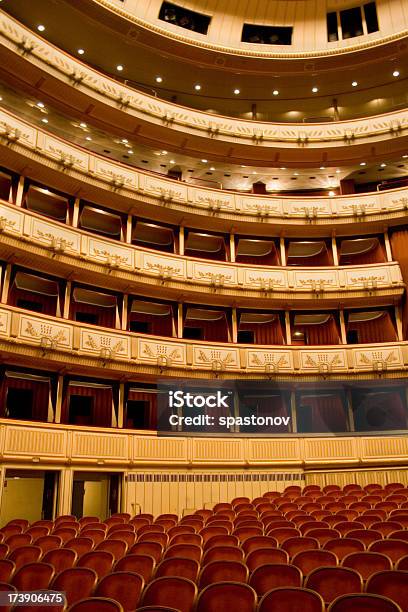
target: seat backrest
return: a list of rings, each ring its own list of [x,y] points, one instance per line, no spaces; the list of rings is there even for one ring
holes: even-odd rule
[[[7,544],[1,543],[0,544],[0,559],[2,559],[6,558],[10,551],[10,550]]]
[[[201,561],[202,553],[202,548],[193,544],[175,544],[168,547],[164,554],[164,558],[175,557],[182,557],[194,559],[199,562]]]
[[[394,564],[398,562],[402,557],[408,554],[408,541],[402,540],[398,540],[389,538],[384,540],[380,540],[372,543],[369,547],[370,552],[379,552],[384,554],[391,558],[391,559]]]
[[[85,553],[91,551],[94,546],[93,540],[91,538],[83,537],[75,537],[65,543],[63,547],[69,548],[76,551],[79,557],[80,556]]]
[[[228,534],[223,534],[221,535],[216,535],[209,538],[203,545],[204,550],[207,550],[215,546],[232,546],[236,547],[239,546],[239,540],[236,536]]]
[[[14,573],[16,568],[15,563],[11,560],[7,559],[4,559],[0,560],[0,582],[4,583],[8,583],[10,581],[11,577]]]
[[[204,545],[211,537],[218,535],[227,535],[228,533],[228,529],[224,527],[221,526],[217,527],[213,527],[209,526],[201,529],[199,533],[202,536]]]
[[[66,569],[73,567],[77,561],[78,555],[74,550],[67,548],[60,549],[56,549],[50,550],[43,556],[42,561],[46,563],[50,563],[55,568],[55,572],[58,573]]]
[[[206,565],[208,562],[219,560],[242,561],[244,557],[244,553],[242,549],[238,547],[228,546],[216,546],[207,550],[204,554],[202,561],[202,565]]]
[[[276,548],[260,548],[251,551],[246,557],[245,561],[247,566],[251,572],[262,565],[267,564],[287,564],[289,561],[289,557],[288,553],[284,550]]]
[[[289,586],[300,587],[302,583],[302,573],[299,568],[293,565],[277,564],[264,564],[253,571],[250,576],[249,584],[254,588],[258,595],[260,597],[270,590],[282,586]]]
[[[379,571],[392,569],[392,563],[391,559],[382,553],[365,551],[348,554],[342,561],[342,566],[351,568],[359,572],[363,579],[367,581],[370,576]]]
[[[225,581],[229,581],[247,583],[249,576],[249,571],[247,567],[243,562],[236,561],[232,561],[216,560],[218,561],[213,561],[204,566],[201,570],[199,578],[199,588],[202,589],[213,583]]]
[[[43,554],[51,550],[61,547],[63,543],[62,539],[57,535],[49,535],[40,537],[36,540],[35,545],[41,548]]]
[[[140,542],[147,541],[160,543],[163,547],[167,546],[169,541],[169,537],[167,533],[149,532],[137,536],[137,541]],[[130,544],[133,545],[134,541]],[[112,534],[113,536],[117,534]]]
[[[31,535],[26,533],[22,533],[20,534],[14,534],[9,536],[5,539],[5,543],[9,546],[10,551],[14,550],[19,547],[31,544],[33,539]]]
[[[95,588],[98,578],[97,574],[93,569],[85,567],[75,567],[64,570],[55,577],[51,583],[50,588],[53,590],[65,592],[68,606],[85,597],[89,597]]]
[[[292,612],[298,610],[304,612],[324,612],[325,608],[323,599],[319,594],[307,589],[299,587],[279,587],[265,594],[259,603],[258,608],[258,612],[275,612],[279,610],[279,612]]]
[[[39,560],[42,554],[41,548],[37,546],[32,545],[28,545],[16,549],[9,554],[8,558],[13,561],[16,565],[16,569],[18,569],[27,563],[35,562]]]
[[[278,544],[280,545],[284,542],[290,538],[298,537],[302,534],[297,528],[293,527],[282,527],[278,528],[273,528],[267,531],[267,535],[269,535],[277,540]]]
[[[171,557],[160,562],[155,571],[155,578],[166,576],[177,576],[186,578],[195,582],[197,579],[200,568],[199,562],[193,559],[177,557]]]
[[[330,603],[340,595],[348,593],[358,593],[362,591],[363,583],[361,576],[354,570],[343,567],[321,567],[312,571],[307,577],[305,581],[305,587],[309,588],[319,593],[323,598],[326,604]]]
[[[371,593],[381,595],[388,597],[397,603],[401,607],[404,612],[408,611],[408,571],[398,570],[390,570],[378,572],[370,577],[370,578],[367,582],[366,589],[367,593]]]
[[[408,570],[408,555],[406,555],[399,560],[396,565],[396,569],[401,570]]]
[[[301,570],[304,575],[308,575],[312,571],[317,568],[324,566],[329,567],[338,565],[338,559],[334,552],[322,549],[301,551],[294,556],[292,560],[292,563]]]
[[[307,535],[310,537],[316,538],[319,542],[322,547],[325,543],[331,539],[338,537],[341,535],[336,529],[330,528],[318,528],[312,529],[307,531]]]
[[[255,612],[256,604],[256,592],[247,584],[231,582],[219,582],[221,583],[212,584],[208,586],[201,591],[197,601],[195,612],[218,612],[221,610],[239,610],[239,612]]]
[[[111,573],[102,578],[99,582],[94,596],[114,599],[120,603],[125,611],[132,611],[136,609],[144,586],[144,580],[139,574],[132,572],[121,571]]]
[[[115,571],[125,571],[139,573],[147,583],[151,579],[156,563],[155,559],[152,556],[143,554],[128,554],[117,561],[114,567]]]
[[[112,599],[105,598],[99,597],[89,597],[75,603],[69,608],[69,612],[96,612],[94,611],[103,612],[124,612],[123,607],[116,601]]]
[[[90,568],[94,570],[100,579],[104,576],[111,571],[113,564],[115,560],[112,553],[108,551],[99,550],[95,550],[84,554],[80,558],[77,563],[77,567]]]
[[[319,544],[318,539],[307,536],[300,536],[296,537],[290,538],[281,543],[281,548],[288,552],[290,558],[291,557],[304,550],[308,550],[315,549],[319,548]]]
[[[191,612],[191,610],[197,595],[197,587],[194,582],[185,578],[177,577],[161,577],[151,581],[146,587],[142,596],[142,605],[161,605],[165,606],[169,603],[181,612]]]
[[[326,542],[323,547],[324,549],[335,553],[337,557],[341,560],[348,554],[352,552],[356,552],[365,550],[365,546],[363,542],[353,538],[345,537],[343,538],[335,538]]]
[[[105,534],[104,530],[97,528],[99,529],[90,529],[86,528],[81,532],[81,536],[88,538],[89,538],[93,541],[94,545],[95,546],[105,539]]]
[[[116,539],[107,539],[100,542],[95,548],[96,551],[105,551],[110,552],[113,556],[115,560],[117,560],[125,555],[127,551],[128,547],[127,543],[125,541]]]
[[[38,562],[25,564],[13,575],[12,584],[16,587],[18,591],[29,591],[47,589],[55,573],[55,568],[50,563]]]
[[[276,548],[278,545],[277,540],[271,536],[259,535],[261,536],[254,536],[247,539],[241,544],[243,551],[247,554],[253,550],[260,548]]]
[[[178,533],[171,537],[170,544],[193,544],[197,545],[201,547],[202,545],[202,538],[199,534],[193,533]]]
[[[136,542],[131,548],[129,552],[130,554],[147,555],[152,556],[157,563],[159,561],[163,553],[164,548],[160,543],[156,542],[149,542],[143,541],[145,542]]]
[[[401,608],[394,602],[388,598],[382,596],[364,593],[365,594],[352,594],[340,596],[329,605],[328,612],[401,612]]]

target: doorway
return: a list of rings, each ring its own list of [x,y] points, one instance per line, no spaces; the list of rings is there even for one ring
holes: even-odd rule
[[[1,510],[0,515],[0,524],[3,525],[14,518],[24,518],[31,522],[43,519],[51,520],[55,517],[57,499],[59,476],[59,472],[53,471],[7,469],[3,486]]]
[[[103,520],[112,514],[118,511],[120,505],[121,485],[121,474],[117,473],[84,472],[83,471],[74,472],[73,478],[72,501],[71,512],[78,518],[85,516],[95,516]]]

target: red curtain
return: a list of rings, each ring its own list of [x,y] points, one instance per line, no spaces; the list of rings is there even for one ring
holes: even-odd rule
[[[151,334],[161,336],[171,337],[172,335],[173,328],[172,324],[173,320],[172,314],[161,316],[138,313],[130,313],[130,321],[134,321],[143,322],[149,323],[150,331]]]
[[[334,262],[332,254],[331,247],[325,249],[320,253],[314,256],[306,257],[301,259],[300,257],[292,258],[293,257],[288,258],[288,266],[294,265],[299,266],[332,266]]]
[[[236,258],[236,262],[251,265],[262,265],[277,266],[281,265],[280,260],[280,256],[275,244],[276,243],[272,243],[271,253],[263,257],[259,257],[243,255],[238,255]]]
[[[75,320],[77,312],[96,315],[98,319],[97,325],[105,327],[114,328],[116,321],[116,308],[110,307],[111,308],[95,306],[90,304],[82,303],[78,303],[72,300],[71,307],[71,319]]]
[[[337,395],[328,395],[326,396],[302,396],[301,403],[304,406],[310,408],[311,416],[311,431],[318,433],[321,432],[343,432],[347,431],[347,423],[346,412],[341,397]]]
[[[400,266],[403,279],[405,284],[408,285],[408,229],[401,229],[392,233],[390,241],[394,260],[398,261]],[[407,292],[405,291],[402,307],[403,313],[403,336],[405,340],[407,338],[408,318],[408,307]]]
[[[254,402],[257,407],[257,416],[282,417],[289,417],[288,407],[282,394],[270,397],[262,397],[254,399]],[[274,426],[273,433],[282,433],[289,432],[290,430],[289,424],[287,425],[283,424],[279,426]]]
[[[148,423],[147,422],[148,428],[153,430],[157,428],[157,393],[154,392],[150,393],[151,392],[135,391],[130,389],[128,393],[128,401],[139,401],[148,402],[149,406]],[[128,421],[126,417],[124,426],[128,428],[132,427],[130,420]]]
[[[105,387],[74,385],[69,384],[62,406],[61,423],[69,423],[69,407],[70,397],[74,395],[93,398],[93,409],[91,417],[93,426],[102,427],[112,427],[112,414],[113,398],[112,387]]]
[[[407,415],[404,403],[398,391],[392,391],[387,393],[379,393],[378,395],[374,393],[366,395],[363,403],[366,408],[366,418],[370,429],[377,430],[407,429]],[[377,423],[375,418],[378,414],[379,422]],[[372,415],[370,418],[370,412],[374,414],[374,423]]]
[[[296,329],[303,332],[307,340],[307,344],[312,346],[317,345],[335,345],[340,343],[340,335],[334,316],[331,315],[326,323],[311,325],[297,326]],[[303,345],[306,343],[302,340],[297,340],[295,336],[293,340],[293,345]]]
[[[353,322],[348,325],[348,330],[357,330],[359,343],[373,343],[392,342],[397,341],[397,334],[391,317],[389,312],[385,312],[382,317],[370,321],[360,322]]]
[[[202,340],[212,342],[228,342],[228,324],[225,316],[221,318],[214,321],[199,320],[201,321],[189,320],[188,323],[188,327],[201,328],[203,331],[203,335]]]
[[[48,418],[48,413],[50,394],[50,380],[37,380],[22,378],[17,378],[5,376],[2,382],[0,394],[1,400],[1,416],[6,417],[7,395],[9,389],[13,389],[28,390],[32,392],[32,420],[47,422]]]
[[[10,291],[9,298],[9,304],[12,305],[17,306],[18,300],[24,300],[32,302],[39,304],[43,307],[38,311],[44,314],[54,316],[56,315],[57,301],[57,297],[40,294],[16,288],[17,287],[13,286]]]
[[[248,323],[239,325],[239,331],[254,331],[254,342],[258,345],[281,345],[285,344],[281,323],[278,315],[274,320],[269,323],[253,324]]]

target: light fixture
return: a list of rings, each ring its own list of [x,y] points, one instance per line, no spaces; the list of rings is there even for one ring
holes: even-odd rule
[[[168,153],[167,150],[162,150],[161,153],[162,155],[166,155]]]
[[[202,164],[203,163],[207,163],[209,161],[206,159],[201,159]]]
[[[321,166],[320,169],[320,170],[324,170],[327,168],[325,166]]]
[[[87,136],[86,139],[87,141],[91,141],[93,139],[89,136]]]
[[[77,51],[79,55],[83,55],[85,53],[84,49],[80,48],[77,50]]]
[[[129,143],[128,142],[128,140],[126,139],[122,139],[122,143],[125,144]]]
[[[312,90],[313,93],[317,93],[319,91],[318,88],[319,87],[313,87]]]
[[[196,84],[194,87],[196,91],[200,91],[201,90],[201,86],[200,84]]]
[[[44,118],[42,120],[43,123],[47,124],[48,123],[48,119]]]
[[[171,164],[175,164],[176,163],[175,160],[170,160],[169,164],[170,163]]]
[[[41,32],[43,32],[45,30],[45,26],[41,24],[37,26],[37,30]]]
[[[46,107],[45,106],[44,103],[40,102],[37,102],[37,107],[42,108]]]
[[[295,175],[293,176],[299,176],[299,173],[297,172],[292,173]]]
[[[331,198],[332,197],[335,195],[335,192],[331,190],[330,190],[328,194]]]
[[[281,167],[280,170],[286,170],[286,167]]]
[[[366,162],[362,162],[361,161],[360,166],[366,166]]]
[[[336,169],[336,173],[338,174],[342,172],[341,171],[340,169]]]
[[[274,97],[275,96],[279,95],[279,91],[278,90],[274,90],[273,93]]]
[[[212,171],[215,171],[215,167],[211,166],[213,167],[210,167],[211,172]]]
[[[257,172],[255,171],[252,172],[253,175],[257,175]]]
[[[233,92],[235,95],[239,95],[240,94],[240,90],[237,88],[236,89],[235,88]]]
[[[122,70],[123,72],[123,65],[120,64],[116,66],[117,71],[121,72]]]
[[[247,166],[245,165],[241,165],[241,168],[245,168]]]
[[[404,159],[408,158],[408,155],[407,154],[403,154],[405,155],[402,155],[403,160]]]
[[[386,163],[381,163],[380,166],[381,167],[383,168],[386,167]]]
[[[155,80],[156,80],[157,83],[161,83],[163,80],[164,79],[160,76],[156,76]]]
[[[127,154],[133,154],[134,153],[133,150],[129,149],[127,152],[129,153]]]
[[[400,76],[400,72],[398,70],[394,70],[392,74],[394,78],[395,77],[399,77]]]
[[[82,122],[79,124],[81,128],[87,128],[87,124],[84,122]]]
[[[354,87],[358,86],[358,82],[357,81],[353,81],[352,84],[353,88]]]

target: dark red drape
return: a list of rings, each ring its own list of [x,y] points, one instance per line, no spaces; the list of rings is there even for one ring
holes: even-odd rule
[[[202,340],[213,342],[228,342],[228,326],[227,321],[225,316],[221,318],[214,321],[199,320],[201,321],[192,320],[188,320],[188,327],[201,328],[203,331],[203,335]]]
[[[253,331],[255,344],[260,345],[281,345],[285,344],[281,323],[279,317],[277,317],[269,323],[248,324],[239,324],[239,331]]]
[[[348,324],[348,330],[356,330],[358,334],[358,343],[372,343],[393,342],[397,341],[397,334],[391,316],[389,312],[385,312],[380,318],[369,321],[359,322],[353,322]]]
[[[71,319],[75,320],[77,312],[96,315],[98,319],[97,325],[111,328],[115,328],[116,318],[116,308],[112,307],[109,308],[96,306],[89,304],[72,301],[71,306]]]
[[[42,307],[40,312],[47,315],[55,316],[57,307],[57,296],[49,296],[28,291],[20,289],[18,289],[14,286],[10,289],[9,300],[9,305],[17,306],[18,300],[25,300],[36,304],[40,304]]]
[[[301,404],[305,407],[309,407],[311,416],[311,427],[313,432],[342,432],[347,431],[347,421],[346,412],[341,397],[337,395],[314,396],[310,395],[306,395],[301,397]]]
[[[47,422],[48,418],[48,413],[50,393],[50,380],[45,381],[22,378],[17,378],[5,376],[2,382],[0,395],[1,399],[1,415],[2,417],[6,416],[7,398],[8,389],[12,389],[31,390],[33,399],[32,406],[32,420]]]
[[[70,396],[75,395],[85,397],[92,397],[93,399],[92,425],[100,427],[111,427],[112,421],[113,392],[111,387],[105,387],[74,385],[69,385],[62,405],[61,422],[64,423],[69,423],[69,408]]]
[[[290,416],[287,404],[282,394],[269,397],[262,397],[251,399],[250,406],[252,404],[256,409],[257,416],[282,417],[286,417]],[[279,426],[274,426],[273,433],[282,433],[289,432],[290,430],[289,424],[287,425],[283,424]]]
[[[280,260],[280,256],[275,244],[273,242],[272,245],[271,252],[267,255],[263,257],[259,257],[246,255],[236,255],[236,262],[251,265],[262,265],[277,266],[281,265]]]
[[[150,331],[152,335],[171,337],[173,330],[173,324],[172,326],[173,319],[172,315],[160,316],[138,313],[130,313],[130,321],[134,321],[143,322],[149,323]]]
[[[307,339],[307,344],[312,346],[315,345],[335,345],[340,343],[340,333],[335,319],[332,314],[325,323],[313,325],[296,326],[296,330],[302,331],[305,335],[305,341],[296,339],[296,336],[293,336],[292,343],[294,345],[305,345]]]
[[[139,401],[148,402],[149,406],[148,424],[148,428],[153,430],[157,428],[157,393],[152,393],[140,391],[135,391],[130,389],[128,393],[128,401]],[[125,419],[124,427],[132,427],[130,420]]]
[[[378,242],[375,248],[366,253],[355,255],[349,255],[341,256],[339,261],[340,265],[359,265],[381,263],[386,263],[386,257],[384,249],[380,242]]]

